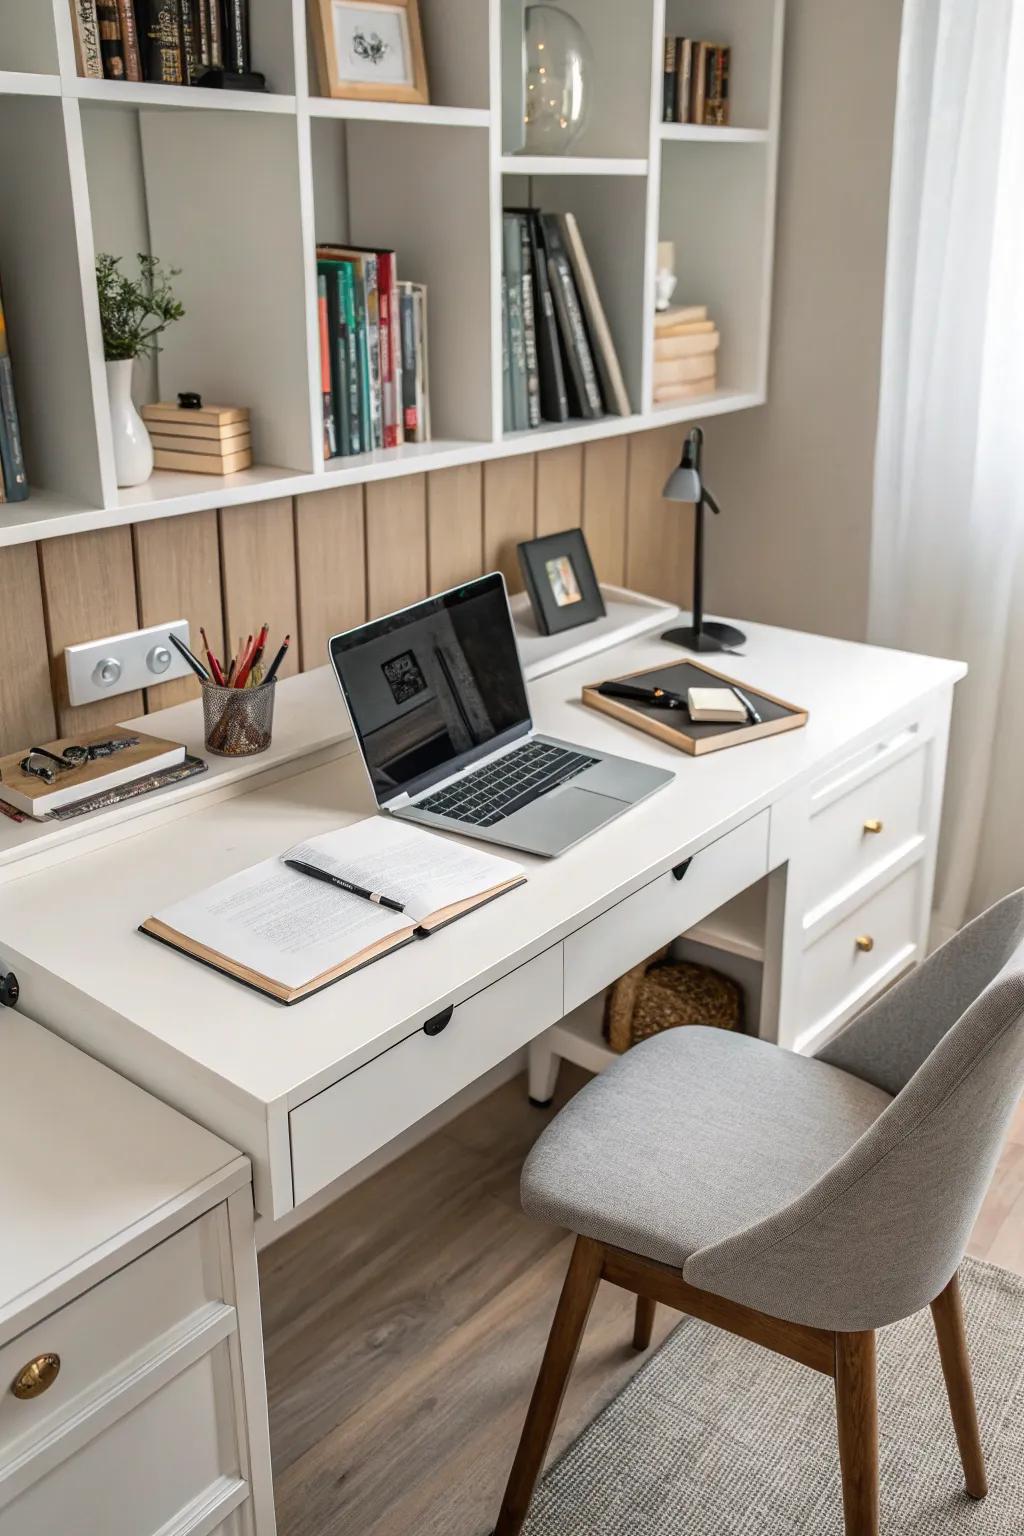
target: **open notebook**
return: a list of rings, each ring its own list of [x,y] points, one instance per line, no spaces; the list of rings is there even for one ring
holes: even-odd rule
[[[253,866],[165,909],[142,923],[139,930],[285,1003],[293,1003],[404,945],[433,932],[525,882],[521,865],[380,815],[298,844],[282,855]],[[299,859],[402,902],[407,910],[400,914],[286,867],[285,858]]]

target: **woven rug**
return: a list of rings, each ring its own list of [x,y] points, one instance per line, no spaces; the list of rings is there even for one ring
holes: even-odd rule
[[[685,1319],[632,1381],[553,1466],[537,1491],[526,1532],[530,1536],[770,1536],[843,1536],[832,1380],[692,1319]],[[981,1504],[966,1497],[929,1311],[882,1331],[878,1340],[882,1526],[885,1536],[1020,1536],[1024,1529],[1024,1280],[990,1265],[967,1259],[961,1277],[981,1431],[991,1492]]]

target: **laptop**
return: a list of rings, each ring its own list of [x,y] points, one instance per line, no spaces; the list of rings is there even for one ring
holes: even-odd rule
[[[503,576],[493,573],[331,638],[328,650],[379,808],[403,819],[546,856],[558,855],[669,782],[672,772],[546,736],[534,731]]]

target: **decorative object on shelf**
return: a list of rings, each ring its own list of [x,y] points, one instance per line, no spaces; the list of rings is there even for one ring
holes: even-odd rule
[[[204,405],[201,395],[195,392],[179,393],[177,404],[163,401],[142,407],[142,417],[149,431],[156,468],[207,474],[228,475],[250,467],[253,461],[249,408],[221,405]]]
[[[603,1031],[611,1050],[620,1053],[660,1032],[674,1027],[699,1026],[742,1032],[744,1025],[744,1001],[742,991],[734,981],[709,967],[689,962],[671,962],[668,948],[628,971],[610,988],[605,1001]]]
[[[730,118],[729,84],[732,51],[729,46],[675,36],[666,36],[664,50],[662,116],[663,122],[712,126],[727,126]]]
[[[704,509],[707,505],[716,516],[720,514],[719,506],[704,484],[702,474],[703,430],[699,427],[693,427],[685,440],[680,464],[668,478],[662,493],[666,500],[695,507],[694,554],[692,588],[692,625],[670,629],[662,635],[664,640],[700,653],[710,653],[733,649],[746,641],[745,633],[734,627],[720,622],[705,621],[703,611],[704,555]]]
[[[525,125],[525,150],[533,154],[563,155],[584,127],[590,111],[592,60],[590,44],[582,28],[567,12],[556,6],[545,4],[527,5],[525,23],[526,59]]]
[[[708,319],[706,306],[668,307],[656,312],[653,375],[653,401],[656,406],[709,395],[717,388],[717,355],[720,337],[714,322]]]
[[[123,487],[137,486],[149,478],[153,468],[153,447],[132,399],[131,383],[134,360],[140,356],[153,356],[159,349],[157,338],[168,325],[184,316],[184,308],[174,295],[170,281],[180,273],[178,268],[165,269],[159,258],[138,252],[140,275],[136,281],[119,271],[121,258],[100,252],[96,258],[96,278],[107,375],[117,485]]]
[[[3,299],[0,293],[0,502],[19,502],[28,498],[29,488],[22,447],[19,420],[15,397],[13,371],[8,345]]]
[[[538,629],[542,634],[551,635],[586,624],[604,616],[605,607],[582,530],[578,527],[518,544],[517,549],[520,566]]]
[[[310,19],[321,94],[333,98],[428,104],[430,99],[417,0],[309,0]]]
[[[675,246],[673,241],[659,241],[657,247],[657,261],[655,279],[655,309],[660,313],[667,311],[678,281],[675,272]]]

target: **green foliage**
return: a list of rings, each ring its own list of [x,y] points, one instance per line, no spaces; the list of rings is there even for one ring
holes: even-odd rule
[[[119,270],[121,258],[98,252],[96,259],[96,275],[105,357],[109,361],[131,359],[143,355],[153,356],[160,349],[156,338],[171,323],[183,317],[185,309],[172,293],[171,280],[180,274],[180,269],[164,268],[159,258],[138,252],[140,276],[134,281]]]

